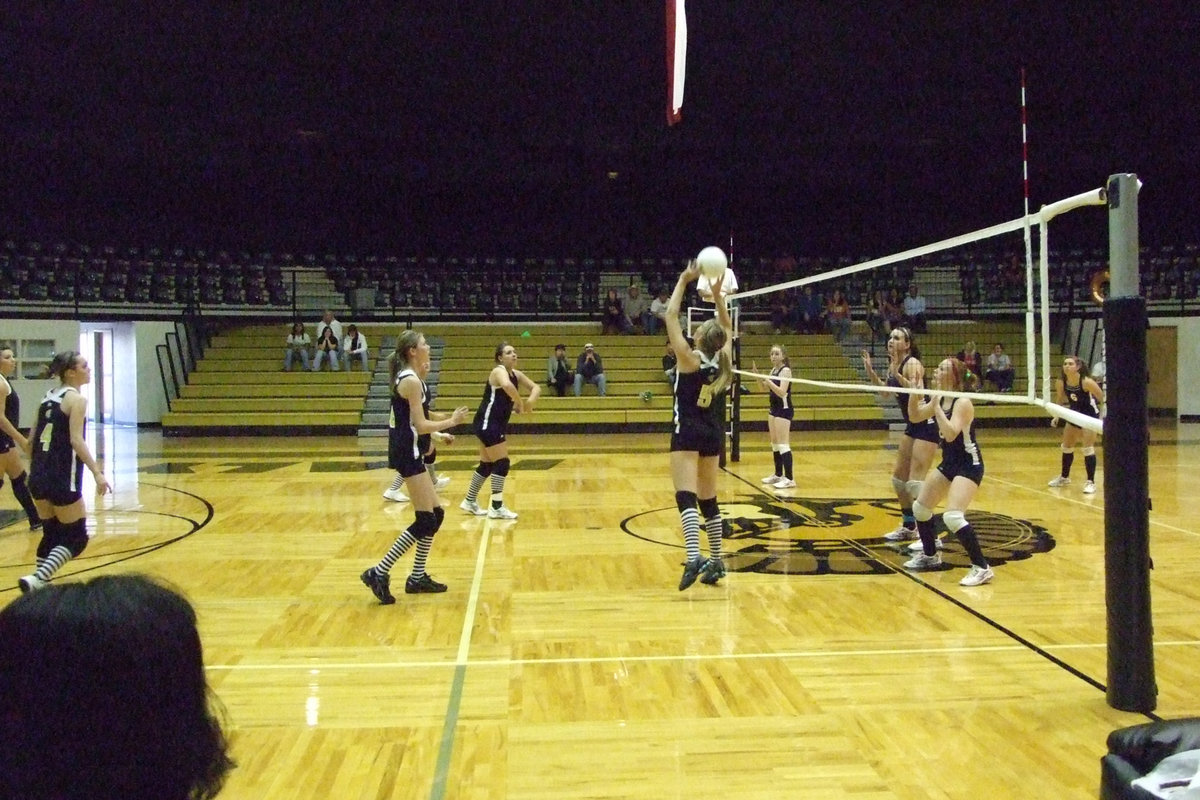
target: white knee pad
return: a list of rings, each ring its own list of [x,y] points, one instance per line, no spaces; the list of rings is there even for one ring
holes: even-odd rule
[[[1081,453],[1086,457],[1095,455],[1095,450],[1094,446],[1089,446],[1082,448]]]
[[[923,505],[918,501],[914,501],[913,506],[913,514],[915,519],[919,522],[924,522],[930,520],[933,515],[933,510]]]
[[[1070,454],[1074,452],[1074,446],[1068,446],[1063,443],[1060,447],[1061,451],[1066,454]]]
[[[906,490],[911,498],[915,500],[919,496],[923,485],[923,481],[915,480],[910,480],[906,482]]]
[[[907,486],[906,482],[893,476],[892,481],[893,488],[898,495],[903,495],[907,493]]]
[[[771,448],[774,453],[781,452],[780,448],[781,446],[777,444],[771,444]]]
[[[780,444],[779,447],[779,453],[787,453],[791,451],[790,445],[786,444]]]
[[[965,518],[964,512],[957,510],[947,510],[943,515],[943,521],[948,530],[952,532],[956,532],[960,529],[968,524]]]

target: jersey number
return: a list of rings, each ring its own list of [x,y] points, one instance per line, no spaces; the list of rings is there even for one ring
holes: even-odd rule
[[[49,450],[50,446],[53,429],[53,424],[48,422],[43,427],[43,429],[38,441],[41,447],[44,452]]]
[[[706,384],[701,387],[698,396],[696,403],[699,408],[708,408],[711,404],[713,397],[711,385]]]

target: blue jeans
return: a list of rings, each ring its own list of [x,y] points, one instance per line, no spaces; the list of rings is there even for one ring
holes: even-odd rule
[[[320,371],[323,357],[328,354],[331,370],[336,371],[340,369],[338,354],[337,350],[326,351],[321,349],[318,349],[314,358],[312,371]]]
[[[284,366],[284,371],[291,371],[294,358],[298,355],[304,370],[309,370],[309,358],[307,350],[302,348],[298,349],[288,348],[285,349]]]
[[[597,384],[599,396],[606,396],[606,379],[604,373],[600,373],[589,378],[585,379],[582,374],[576,373],[574,380],[574,393],[577,397],[581,395],[582,389],[584,382],[593,383]]]

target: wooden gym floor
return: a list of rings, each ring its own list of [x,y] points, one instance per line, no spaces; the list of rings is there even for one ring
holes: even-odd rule
[[[361,445],[355,438],[164,439],[156,433],[90,426],[116,494],[95,501],[90,548],[59,580],[136,569],[180,586],[198,608],[211,683],[225,707],[238,766],[221,798],[876,798],[1093,798],[1107,732],[1148,718],[1106,704],[1103,493],[1082,495],[1083,458],[1077,456],[1071,488],[1046,488],[1059,463],[1057,430],[981,430],[987,477],[970,514],[998,567],[993,585],[960,588],[965,563],[958,545],[947,546],[948,571],[910,575],[898,567],[906,557],[879,538],[897,522],[889,479],[897,435],[884,432],[794,432],[796,489],[773,495],[758,480],[771,470],[765,433],[746,435],[741,459],[721,476],[719,499],[734,532],[726,544],[731,572],[721,585],[678,592],[681,538],[667,468],[665,434],[582,437],[518,434],[510,441],[514,467],[504,497],[521,519],[508,523],[470,517],[458,509],[478,452],[470,435],[440,453],[448,513],[430,559],[430,573],[451,585],[446,595],[403,595],[410,555],[393,570],[398,604],[380,607],[358,578],[412,519],[411,507],[380,498],[390,479],[380,441]],[[1200,563],[1193,500],[1200,492],[1200,428],[1169,423],[1151,430],[1151,531],[1159,716],[1200,714],[1194,667],[1200,655]],[[16,578],[29,570],[36,544],[7,489],[0,493],[0,605],[16,597]]]

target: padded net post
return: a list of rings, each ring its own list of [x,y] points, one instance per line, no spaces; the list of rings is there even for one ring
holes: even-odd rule
[[[1129,173],[1110,177],[1108,187],[1110,262],[1110,294],[1104,304],[1104,323],[1107,340],[1107,413],[1104,426],[1105,556],[1107,624],[1107,702],[1115,709],[1147,713],[1156,707],[1149,569],[1148,417],[1146,378],[1146,303],[1138,294],[1138,255],[1137,178]]]

